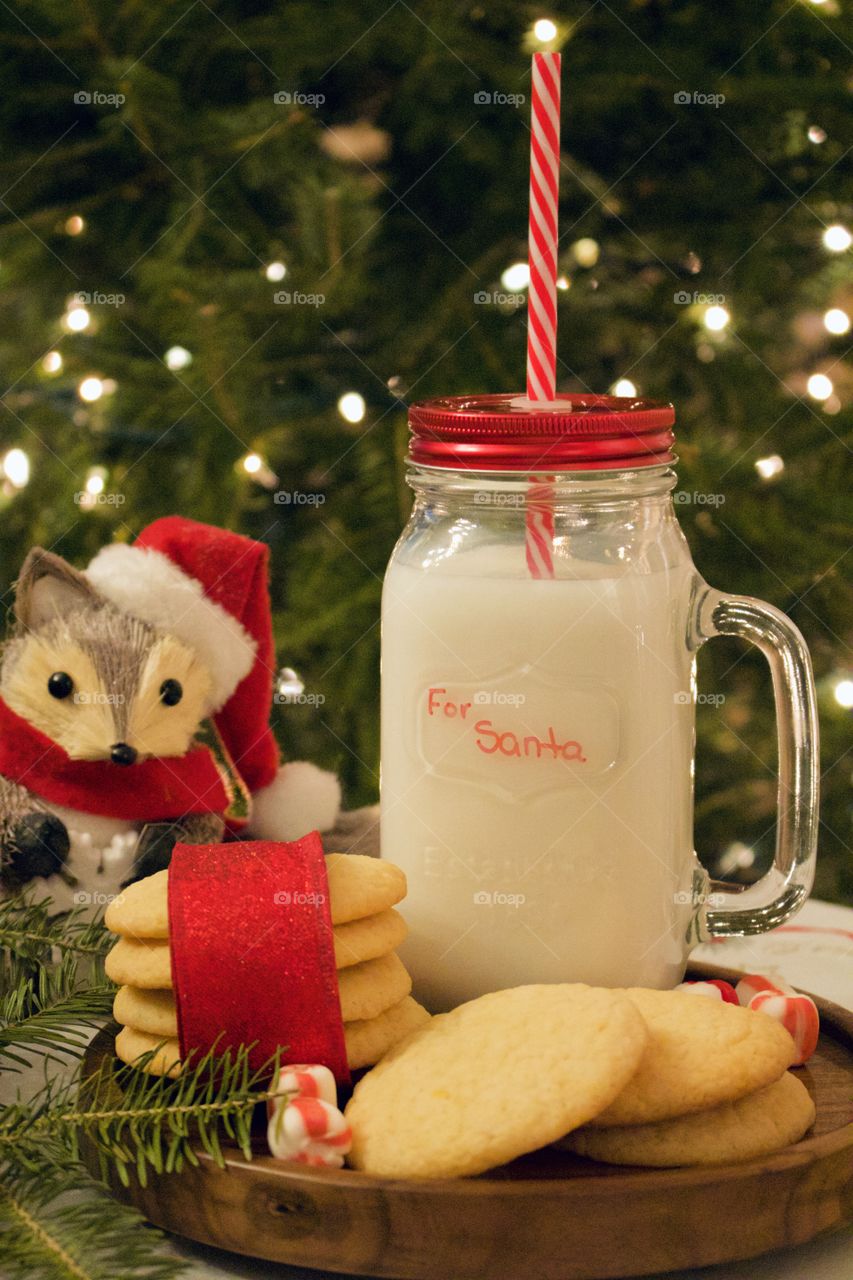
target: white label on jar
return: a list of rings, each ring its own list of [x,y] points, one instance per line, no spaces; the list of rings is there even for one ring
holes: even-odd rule
[[[484,681],[444,681],[439,678],[424,685],[417,698],[415,735],[417,753],[431,776],[478,785],[500,798],[521,800],[574,783],[579,785],[614,768],[619,754],[619,707],[612,693],[600,681],[576,679],[558,684],[527,668]]]

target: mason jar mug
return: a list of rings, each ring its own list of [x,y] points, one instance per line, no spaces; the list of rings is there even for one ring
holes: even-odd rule
[[[402,950],[420,996],[433,1010],[520,983],[579,981],[598,985],[671,987],[681,981],[689,949],[704,938],[763,932],[787,919],[803,904],[812,882],[817,832],[817,724],[811,663],[801,635],[784,614],[766,603],[709,588],[697,571],[673,510],[673,407],[645,400],[590,396],[539,406],[507,395],[431,400],[412,406],[408,477],[416,502],[386,571],[382,617],[381,849],[407,873],[409,937]],[[778,726],[779,768],[777,839],[773,869],[758,883],[737,893],[711,884],[692,844],[696,651],[716,635],[738,635],[759,646],[771,666]]]

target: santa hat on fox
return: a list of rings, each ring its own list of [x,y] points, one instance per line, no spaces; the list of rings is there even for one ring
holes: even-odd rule
[[[338,778],[308,762],[280,763],[277,744],[269,725],[276,671],[268,582],[269,547],[236,533],[177,516],[168,516],[145,527],[132,545],[114,544],[104,547],[90,563],[85,573],[97,590],[117,607],[159,629],[177,636],[197,652],[213,679],[207,714],[212,718],[231,759],[252,795],[252,813],[245,833],[259,838],[293,840],[312,830],[327,831],[333,826],[341,803]]]

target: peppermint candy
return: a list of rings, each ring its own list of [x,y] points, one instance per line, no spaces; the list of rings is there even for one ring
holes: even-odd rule
[[[267,1140],[271,1153],[278,1158],[318,1167],[341,1168],[352,1141],[351,1130],[337,1104],[337,1091],[334,1076],[327,1067],[318,1064],[283,1066],[273,1087],[276,1096],[267,1100]]]
[[[738,1004],[739,1000],[735,987],[723,980],[712,979],[703,981],[689,981],[681,983],[675,989],[690,994],[705,996],[725,1003]]]
[[[819,1034],[819,1014],[814,1002],[807,995],[793,991],[782,992],[772,989],[762,989],[747,1004],[750,1009],[763,1012],[779,1021],[791,1035],[797,1050],[797,1056],[792,1065],[803,1065],[815,1051]]]

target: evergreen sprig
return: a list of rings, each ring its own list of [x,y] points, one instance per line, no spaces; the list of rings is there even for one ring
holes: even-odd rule
[[[0,948],[19,961],[41,962],[51,952],[90,957],[94,960],[102,959],[115,941],[99,917],[95,919],[82,907],[58,914],[50,914],[53,904],[49,899],[36,902],[27,894],[0,900]]]
[[[251,1158],[251,1122],[256,1105],[270,1097],[265,1086],[277,1070],[278,1054],[256,1071],[249,1066],[249,1047],[245,1046],[217,1055],[215,1049],[185,1069],[177,1079],[150,1075],[143,1069],[158,1050],[142,1055],[133,1067],[117,1066],[112,1056],[80,1084],[75,1080],[58,1086],[50,1080],[36,1097],[0,1111],[0,1159],[11,1154],[19,1164],[36,1171],[48,1158],[42,1143],[49,1134],[68,1158],[79,1159],[84,1144],[97,1155],[102,1178],[112,1170],[126,1186],[132,1170],[143,1187],[151,1170],[157,1174],[180,1172],[186,1164],[197,1165],[199,1147],[219,1165],[223,1166],[222,1138],[236,1144],[247,1159]]]
[[[115,992],[115,986],[103,977],[92,978],[91,965],[87,962],[81,965],[79,956],[66,955],[58,966],[43,966],[19,976],[18,980],[0,993],[0,1067],[6,1070],[18,1070],[29,1066],[33,1051],[41,1051],[47,1060],[56,1060],[58,1056],[79,1056],[90,1040],[90,1028],[101,1025],[109,1016]]]
[[[111,1280],[132,1276],[137,1280],[172,1280],[184,1271],[184,1264],[163,1254],[160,1233],[145,1227],[139,1213],[104,1196],[103,1189],[80,1164],[52,1169],[47,1177],[44,1169],[32,1170],[7,1164],[0,1166],[0,1248],[3,1280]]]

